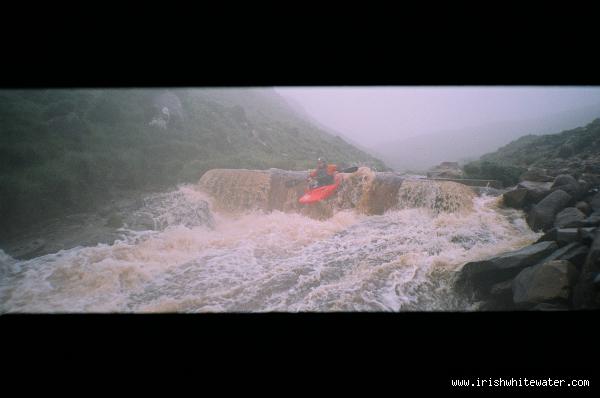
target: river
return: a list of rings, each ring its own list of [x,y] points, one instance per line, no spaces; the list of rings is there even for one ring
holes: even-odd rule
[[[26,260],[15,260],[0,250],[0,313],[7,313],[251,312],[410,311],[476,311],[479,303],[469,302],[455,295],[452,288],[455,273],[465,263],[526,246],[539,237],[525,223],[522,212],[500,207],[499,196],[475,195],[467,187],[453,183],[405,182],[397,189],[395,204],[380,214],[368,214],[354,206],[335,206],[328,217],[316,217],[300,212],[262,209],[258,206],[224,210],[219,195],[232,195],[224,189],[211,195],[199,184],[183,185],[172,191],[148,196],[143,207],[129,214],[125,225],[117,230],[119,238],[112,243],[76,247]]]

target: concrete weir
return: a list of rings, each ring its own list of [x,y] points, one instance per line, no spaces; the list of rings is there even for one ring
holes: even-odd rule
[[[341,173],[343,180],[337,192],[327,200],[316,204],[306,205],[301,204],[297,201],[307,187],[307,172],[288,171],[277,169],[261,170],[229,169],[213,169],[205,173],[199,181],[200,188],[216,199],[214,205],[218,210],[233,211],[253,210],[297,212],[321,218],[330,216],[335,210],[354,209],[365,214],[382,214],[397,203],[398,194],[403,178],[392,173],[376,173],[365,167],[361,167],[356,173]]]
[[[440,178],[428,178],[428,180],[437,181],[445,181],[461,183],[461,184],[469,186],[482,187],[488,187],[496,189],[500,189],[504,188],[502,182],[497,180],[470,179],[462,179]]]
[[[454,182],[423,180],[407,180],[398,174],[390,172],[374,172],[365,166],[352,173],[342,173],[342,183],[334,195],[324,201],[307,205],[297,202],[307,187],[307,172],[287,171],[278,169],[260,170],[230,169],[211,169],[203,175],[199,182],[199,188],[214,198],[213,208],[218,211],[237,212],[257,210],[269,211],[297,212],[313,218],[325,219],[330,217],[337,211],[351,209],[359,213],[369,215],[380,215],[393,208],[416,207],[426,207],[436,212],[443,211],[453,211],[470,208],[473,194],[469,187]]]

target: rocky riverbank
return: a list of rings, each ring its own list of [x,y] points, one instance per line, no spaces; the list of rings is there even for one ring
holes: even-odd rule
[[[579,168],[570,168],[571,174],[556,174],[566,171],[560,168],[552,169],[531,168],[521,175],[519,184],[503,194],[503,206],[524,210],[526,214],[526,221],[532,230],[544,233],[539,240],[530,246],[481,261],[466,263],[458,273],[455,288],[457,292],[483,302],[482,310],[547,310],[592,309],[600,308],[600,182],[600,174],[591,174],[589,164],[583,162]]]

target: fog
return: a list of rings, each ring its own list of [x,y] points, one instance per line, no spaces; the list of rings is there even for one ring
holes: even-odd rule
[[[468,157],[477,157],[485,152],[494,150],[521,135],[554,133],[588,123],[600,115],[600,87],[472,87],[292,87],[276,88],[277,92],[298,108],[302,109],[320,124],[337,132],[354,143],[372,149],[389,163],[394,161],[390,146],[401,143],[408,146],[406,139],[421,138],[428,135],[444,135],[448,140],[454,133],[458,137],[487,135],[485,143],[467,153],[458,153],[451,156]],[[429,157],[421,166],[440,160]]]

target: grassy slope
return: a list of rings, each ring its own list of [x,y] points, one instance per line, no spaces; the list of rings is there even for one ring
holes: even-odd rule
[[[600,152],[600,119],[596,119],[587,126],[561,132],[562,133],[537,136],[532,134],[520,138],[497,150],[496,152],[484,155],[479,160],[465,165],[465,171],[469,177],[478,178],[489,178],[500,179],[507,185],[511,185],[517,182],[519,176],[530,167],[553,168],[559,159],[571,159],[576,160],[583,159],[593,156],[597,156]]]
[[[366,164],[379,169],[385,168],[383,163],[337,138],[326,133],[295,114],[274,91],[262,89],[189,90],[185,89],[169,90],[181,100],[184,117],[183,122],[164,129],[148,126],[156,110],[152,107],[153,99],[164,90],[157,89],[113,90],[0,90],[0,235],[9,233],[16,227],[24,227],[42,219],[96,208],[118,193],[130,190],[146,190],[161,189],[183,182],[196,182],[206,170],[219,167],[264,169],[272,167],[303,170],[313,166],[317,156],[325,156],[332,162],[347,164]]]

